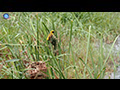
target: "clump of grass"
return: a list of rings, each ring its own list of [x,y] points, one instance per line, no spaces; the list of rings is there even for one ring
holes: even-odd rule
[[[22,13],[16,12],[9,12],[8,14],[10,15],[11,19],[7,20],[0,18],[1,19],[0,26],[0,36],[1,34],[0,41],[0,64],[2,67],[0,74],[0,78],[5,78],[14,79],[12,78],[21,79],[26,79],[25,75],[26,71],[27,71],[25,66],[27,66],[26,62],[44,61],[45,62],[48,69],[47,73],[46,73],[49,77],[46,78],[48,79],[56,79],[54,78],[65,79],[74,78],[78,79],[85,78],[96,78],[94,79],[103,78],[106,74],[106,70],[108,67],[108,62],[111,61],[114,65],[114,73],[116,69],[116,63],[114,62],[114,58],[111,52],[115,43],[116,40],[119,33],[120,13],[118,12],[33,12],[20,12]],[[55,56],[53,50],[52,52],[49,48],[49,44],[46,40],[48,34],[49,34],[50,30],[55,30],[54,36],[55,35],[58,41],[56,49],[56,51],[57,49],[59,54]],[[104,55],[105,51],[103,48],[103,42],[107,42],[109,41],[113,41],[112,45],[109,50],[110,50],[107,56]],[[94,43],[95,44],[97,43],[99,44],[99,48],[95,49]]]

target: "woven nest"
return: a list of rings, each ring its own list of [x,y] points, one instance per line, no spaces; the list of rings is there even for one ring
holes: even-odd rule
[[[45,62],[39,61],[37,62],[33,62],[26,68],[30,70],[27,71],[28,75],[26,76],[29,77],[31,79],[42,79],[47,77],[48,76],[44,73],[47,72],[47,68]]]

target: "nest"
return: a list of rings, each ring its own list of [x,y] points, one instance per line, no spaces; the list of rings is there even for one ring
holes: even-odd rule
[[[26,68],[30,70],[27,70],[28,75],[26,76],[29,77],[31,79],[42,79],[47,77],[48,76],[44,73],[47,72],[47,68],[45,62],[39,61],[37,62],[33,62]]]

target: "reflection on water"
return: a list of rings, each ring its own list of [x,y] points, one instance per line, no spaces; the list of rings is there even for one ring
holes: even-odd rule
[[[120,35],[119,35],[114,45],[112,52],[111,52],[114,57],[118,56],[120,59]],[[114,72],[104,77],[104,79],[109,79],[107,78],[114,79],[120,79],[120,66],[119,67],[118,65],[117,70],[114,74]],[[107,56],[110,49],[112,45],[113,44],[109,44],[103,43],[104,48],[103,46],[105,53],[103,54]],[[101,46],[97,43],[96,47],[99,48]],[[114,68],[114,64],[112,67]],[[120,62],[118,63],[120,64]],[[114,75],[115,75],[115,76],[114,77]]]

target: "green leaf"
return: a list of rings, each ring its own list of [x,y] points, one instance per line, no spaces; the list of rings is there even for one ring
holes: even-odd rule
[[[47,27],[43,21],[42,23],[48,32],[50,32],[50,31]]]
[[[2,50],[8,47],[6,46],[0,49],[1,50]]]
[[[5,61],[6,62],[13,62],[21,60],[19,59],[13,59]]]

